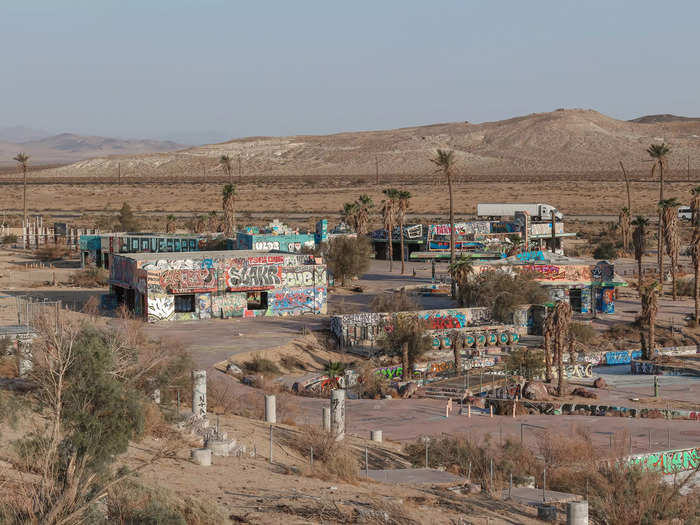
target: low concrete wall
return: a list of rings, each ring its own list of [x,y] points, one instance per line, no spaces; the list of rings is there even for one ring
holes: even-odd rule
[[[670,474],[697,469],[700,464],[700,448],[690,448],[686,449],[669,450],[629,456],[625,460],[631,465],[639,465],[643,470],[650,471],[661,472],[664,474]]]

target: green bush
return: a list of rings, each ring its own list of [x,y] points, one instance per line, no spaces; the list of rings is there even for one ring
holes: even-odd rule
[[[242,363],[242,369],[247,373],[272,374],[281,374],[279,367],[275,363],[268,359],[264,358],[259,355],[255,355],[252,360]]]
[[[690,278],[681,279],[677,280],[677,294],[683,296],[694,297],[695,291],[695,286],[694,279]]]
[[[598,336],[598,334],[594,328],[589,324],[577,322],[572,322],[570,325],[570,330],[576,341],[586,344],[593,342]]]
[[[614,244],[608,241],[601,241],[596,247],[593,253],[593,257],[596,259],[607,260],[611,260],[617,258],[617,251]]]
[[[521,371],[522,375],[527,379],[535,377],[542,376],[545,368],[544,355],[543,351],[526,348],[520,348],[507,355],[506,360],[506,365],[508,370]]]
[[[335,280],[340,282],[342,286],[345,286],[347,280],[357,277],[361,277],[369,268],[372,251],[371,245],[368,239],[361,237],[355,238],[342,236],[340,237],[332,238],[329,243],[326,258],[328,269],[332,274]]]

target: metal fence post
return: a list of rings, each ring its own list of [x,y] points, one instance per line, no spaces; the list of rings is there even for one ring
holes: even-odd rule
[[[369,448],[365,447],[365,464],[366,476],[368,479],[369,475],[368,456],[368,449]]]
[[[310,447],[310,466],[313,467],[314,454],[313,453],[313,447]]]
[[[543,482],[542,493],[543,503],[546,503],[546,497],[545,493],[546,489],[546,464],[545,462],[543,473]]]
[[[270,448],[269,453],[269,462],[272,463],[273,451],[272,446],[273,448],[273,425],[270,425],[269,440],[269,444]]]

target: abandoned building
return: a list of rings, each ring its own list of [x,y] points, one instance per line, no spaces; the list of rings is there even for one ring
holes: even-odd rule
[[[110,268],[109,258],[111,254],[130,253],[152,253],[200,251],[204,249],[208,238],[203,235],[148,233],[133,234],[129,233],[110,233],[97,235],[80,235],[81,267],[99,267]]]
[[[493,270],[512,272],[526,272],[534,276],[535,280],[547,290],[552,303],[563,300],[570,303],[573,311],[577,313],[592,313],[594,307],[598,313],[614,313],[615,288],[628,285],[625,280],[615,274],[614,265],[602,260],[594,265],[582,260],[567,257],[546,251],[530,251],[497,261],[484,261],[474,267],[475,273]]]
[[[113,254],[109,281],[110,291],[118,304],[125,304],[132,313],[148,321],[267,316],[281,316],[325,313],[327,297],[327,269],[321,258],[310,255],[248,251],[203,251],[187,253],[157,253]]]

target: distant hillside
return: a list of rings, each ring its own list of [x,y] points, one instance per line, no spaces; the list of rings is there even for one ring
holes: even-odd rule
[[[291,174],[340,175],[374,175],[377,163],[381,173],[433,177],[434,167],[429,161],[436,148],[454,149],[458,172],[470,175],[545,173],[575,173],[619,170],[619,161],[623,160],[628,170],[648,171],[645,151],[650,143],[664,141],[671,144],[673,153],[668,165],[673,171],[675,159],[681,159],[684,167],[689,157],[693,165],[700,166],[700,121],[688,120],[644,124],[613,119],[593,110],[572,109],[527,115],[500,121],[475,124],[464,122],[437,124],[382,131],[351,132],[328,135],[304,135],[284,137],[251,137],[177,151],[134,155],[103,156],[48,171],[47,174],[62,174],[74,176],[113,176],[119,163],[123,174],[146,176],[197,176],[201,174],[223,174],[217,160],[223,154],[234,156],[234,176],[238,171],[238,157],[244,175],[282,176]],[[53,148],[61,147],[62,142],[53,138]],[[105,147],[112,153],[117,153],[118,147]]]
[[[649,123],[657,123],[680,122],[699,122],[700,118],[694,117],[690,117],[678,116],[670,114],[661,114],[657,115],[648,115],[636,118],[629,121],[629,122],[642,123],[648,124]]]
[[[27,128],[16,127],[12,128],[1,128],[4,132],[1,137],[15,137],[15,140],[0,139],[0,166],[6,166],[13,163],[12,159],[18,151],[22,151],[30,155],[32,164],[49,164],[70,163],[91,158],[108,156],[120,154],[125,155],[136,155],[150,153],[168,152],[188,147],[171,141],[117,139],[108,137],[88,136],[66,133],[50,136],[41,136],[41,132]],[[17,140],[21,137],[32,137],[27,140]]]

